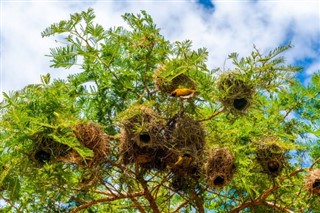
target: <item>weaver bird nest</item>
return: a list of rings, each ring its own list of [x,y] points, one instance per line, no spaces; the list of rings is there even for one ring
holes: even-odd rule
[[[157,89],[158,90],[169,94],[176,89],[182,87],[186,88],[190,88],[195,89],[195,82],[185,74],[181,74],[176,76],[171,77],[167,77],[165,78],[160,75],[165,71],[166,71],[167,67],[166,65],[160,65],[155,71],[153,75],[153,81],[155,82]]]
[[[257,147],[256,154],[258,163],[260,164],[263,169],[264,172],[273,177],[275,177],[279,175],[283,169],[285,165],[285,154],[286,152],[284,148],[282,148],[280,144],[277,144],[276,139],[272,138],[267,138],[262,140],[262,143]]]
[[[218,81],[217,85],[219,92],[219,100],[224,106],[227,109],[233,114],[237,114],[245,112],[251,104],[255,90],[254,87],[244,80],[242,75],[235,72],[236,71],[231,71],[221,75]]]
[[[166,126],[165,133],[165,137],[167,142],[166,145],[169,151],[170,158],[168,162],[167,161],[168,165],[172,164],[172,163],[176,164],[179,159],[182,160],[181,158],[183,157],[185,162],[191,162],[186,164],[195,165],[202,163],[202,158],[204,149],[205,139],[205,134],[203,129],[199,122],[196,121],[192,118],[182,113],[174,115],[169,121]]]
[[[74,133],[81,145],[93,151],[93,157],[87,161],[87,162],[89,166],[98,164],[104,160],[108,154],[110,149],[110,143],[109,136],[103,132],[102,128],[96,124],[92,123],[84,124],[85,123],[81,123],[74,126]]]
[[[228,183],[232,178],[235,171],[234,157],[230,151],[226,148],[216,148],[218,149],[213,149],[209,155],[206,166],[206,174],[207,182],[208,186],[212,188],[213,189],[222,187],[228,184]]]
[[[315,169],[311,171],[310,171],[305,178],[305,186],[308,191],[312,194],[315,195],[320,196],[320,169]]]
[[[150,168],[163,169],[166,167],[162,160],[166,155],[166,151],[164,145],[163,129],[165,124],[164,120],[161,118],[152,110],[143,106],[135,106],[125,111],[123,117],[120,122],[122,127],[121,132],[119,151],[120,157],[120,162],[126,164],[134,163],[138,164],[144,168]]]
[[[35,161],[41,164],[43,164],[50,161],[51,160],[59,158],[59,157],[67,155],[67,154],[70,149],[67,145],[60,143],[56,141],[50,136],[48,135],[52,132],[49,130],[43,130],[45,131],[38,132],[34,134],[31,136],[31,140],[35,143],[35,150],[32,154],[31,158]]]
[[[172,187],[176,190],[180,190],[189,187],[192,183],[194,179],[198,179],[200,176],[200,170],[202,166],[203,160],[202,161],[203,156],[205,137],[204,131],[200,123],[196,121],[190,117],[182,113],[178,113],[170,119],[166,126],[165,130],[165,134],[167,153],[166,158],[163,159],[169,169],[173,173],[174,177],[172,179]]]

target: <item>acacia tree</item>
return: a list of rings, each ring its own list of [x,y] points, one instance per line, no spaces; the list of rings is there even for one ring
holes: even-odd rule
[[[264,55],[255,46],[250,56],[240,58],[235,52],[228,56],[235,66],[227,70],[209,69],[206,64],[208,53],[205,48],[193,50],[190,41],[168,42],[161,34],[150,16],[144,11],[137,15],[129,14],[122,15],[129,27],[116,27],[105,30],[101,25],[93,23],[95,16],[92,9],[71,15],[69,19],[52,25],[42,32],[43,37],[58,35],[62,46],[51,49],[50,55],[53,68],[79,67],[80,73],[70,74],[66,80],[59,79],[51,80],[49,74],[41,77],[41,84],[32,84],[19,91],[4,95],[5,99],[1,104],[0,136],[1,142],[0,170],[1,210],[8,212],[214,212],[316,212],[320,205],[319,139],[319,108],[320,74],[314,74],[309,85],[305,88],[294,76],[301,69],[286,64],[282,53],[291,47],[290,45],[279,47]]]

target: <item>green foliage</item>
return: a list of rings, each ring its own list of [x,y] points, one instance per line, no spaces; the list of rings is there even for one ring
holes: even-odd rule
[[[49,74],[41,76],[41,84],[29,85],[19,91],[4,94],[4,100],[0,106],[0,192],[0,200],[7,204],[1,209],[8,212],[75,212],[86,209],[82,212],[239,212],[277,212],[293,210],[310,213],[319,206],[319,199],[309,194],[304,188],[304,178],[310,164],[316,161],[312,168],[319,168],[320,146],[319,134],[320,108],[320,73],[315,73],[308,85],[304,86],[296,80],[294,73],[302,69],[286,64],[283,54],[291,45],[279,47],[264,55],[256,47],[248,57],[241,57],[235,52],[228,56],[236,68],[223,73],[220,69],[210,70],[206,64],[209,52],[204,48],[193,50],[191,40],[170,42],[164,38],[150,16],[144,11],[136,15],[129,13],[122,15],[129,28],[115,27],[105,30],[101,25],[94,23],[95,15],[92,9],[71,15],[69,19],[53,24],[42,32],[42,37],[59,36],[61,46],[50,49],[51,66],[55,68],[78,66],[80,71],[64,80],[51,80]],[[198,121],[205,130],[206,146],[198,179],[184,178],[190,181],[186,190],[176,190],[171,186],[176,174],[172,164],[162,171],[142,168],[138,163],[123,165],[120,161],[119,145],[122,135],[120,123],[142,113],[136,105],[151,108],[159,118],[168,124],[158,133],[166,135],[175,126],[176,118],[184,113]],[[236,171],[233,179],[223,188],[211,189],[206,186],[205,165],[210,149],[227,147],[234,154]],[[107,157],[97,165],[87,166],[96,153],[81,143],[74,130],[75,125],[91,122],[99,124],[108,136],[110,149]],[[284,151],[285,164],[281,174],[273,176],[267,174],[255,155],[262,142],[273,139]],[[187,86],[197,91],[195,97],[184,99],[169,96],[171,90]],[[234,101],[245,97],[250,104],[240,111],[234,107]],[[71,151],[75,151],[82,163],[65,162]],[[148,123],[138,123],[135,127],[141,127]]]

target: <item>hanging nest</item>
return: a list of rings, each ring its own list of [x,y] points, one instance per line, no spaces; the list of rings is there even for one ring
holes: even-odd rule
[[[88,165],[90,166],[95,165],[100,163],[105,159],[109,152],[110,148],[110,140],[108,135],[104,133],[102,128],[98,125],[93,123],[84,124],[86,123],[82,123],[78,124],[73,127],[75,136],[77,138],[81,145],[93,151],[93,157],[87,161]],[[75,157],[71,155],[70,157]]]
[[[166,168],[162,161],[166,154],[166,151],[164,145],[163,129],[164,127],[164,120],[159,117],[154,111],[149,108],[142,106],[135,106],[125,111],[123,117],[120,121],[122,127],[121,128],[120,147],[119,145],[120,162],[126,164],[134,163],[138,164],[144,168],[153,169],[151,168],[161,169]]]
[[[49,137],[50,131],[46,129],[46,130],[33,134],[30,138],[34,143],[35,145],[35,150],[31,155],[31,159],[36,162],[43,164],[50,161],[61,157],[66,156],[70,149],[67,145],[60,143],[56,141],[50,136]]]
[[[228,184],[228,183],[232,178],[234,174],[235,170],[234,158],[231,152],[226,148],[218,148],[213,150],[212,150],[209,156],[206,166],[206,174],[207,182],[208,186],[212,188],[212,189],[219,188],[220,188]]]
[[[256,154],[258,163],[260,164],[263,169],[264,172],[273,177],[275,177],[279,175],[283,169],[285,165],[285,149],[280,146],[280,144],[277,144],[275,138],[267,138],[262,140],[262,143],[257,147]]]
[[[243,75],[240,74],[234,71],[232,71],[221,75],[218,81],[217,86],[217,87],[219,91],[219,100],[224,106],[227,109],[232,113],[235,114],[243,113],[244,112],[248,109],[252,102],[253,97],[255,90],[255,88],[243,79]]]
[[[200,171],[202,167],[203,163],[203,155],[205,139],[205,134],[203,129],[199,122],[196,121],[187,115],[182,113],[178,113],[170,119],[166,126],[165,133],[167,152],[168,153],[164,161],[168,169],[172,172],[174,176],[172,179],[172,185],[178,185],[174,183],[180,180],[182,185],[184,185],[182,180],[187,183],[188,186],[195,180],[200,178]],[[172,187],[177,189],[180,187]]]
[[[312,194],[318,196],[320,196],[320,169],[315,169],[311,171],[310,171],[305,178],[305,186],[308,191]]]
[[[168,80],[168,79],[161,77],[161,75],[165,70],[166,72],[167,66],[165,65],[160,65],[155,71],[153,75],[153,79],[155,83],[157,88],[156,89],[165,93],[171,94],[170,93],[173,91],[178,88],[186,88],[195,89],[195,82],[187,76],[185,74],[181,74],[174,77]]]

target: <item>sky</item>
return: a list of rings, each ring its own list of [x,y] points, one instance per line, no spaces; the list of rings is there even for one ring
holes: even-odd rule
[[[172,42],[189,39],[193,41],[193,49],[205,47],[209,50],[208,68],[213,69],[218,67],[228,69],[231,64],[225,63],[229,53],[237,52],[242,56],[248,56],[255,45],[263,54],[281,45],[291,43],[295,46],[283,55],[287,58],[287,63],[304,67],[303,71],[298,77],[304,84],[308,83],[312,74],[320,69],[320,1],[316,0],[232,0],[178,0],[174,1],[164,0],[91,1],[61,1],[47,0],[27,1],[1,0],[1,56],[0,102],[3,98],[2,92],[18,90],[29,84],[40,82],[40,75],[49,73],[55,78],[63,78],[72,73],[80,71],[75,68],[68,70],[50,68],[50,57],[44,56],[50,53],[49,49],[58,45],[55,41],[58,37],[50,37],[42,38],[40,34],[44,29],[53,23],[68,19],[70,14],[93,8],[97,17],[96,22],[102,25],[107,29],[116,26],[126,26],[120,15],[128,12],[137,13],[141,10],[146,10],[152,17],[156,25],[161,29],[160,33]]]

